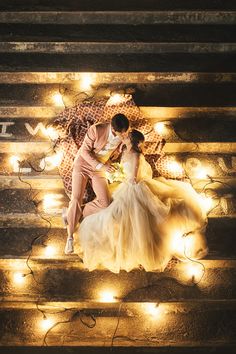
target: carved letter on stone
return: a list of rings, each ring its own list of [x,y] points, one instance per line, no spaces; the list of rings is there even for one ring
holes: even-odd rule
[[[32,128],[30,124],[29,123],[25,123],[25,126],[27,130],[30,134],[34,136],[41,130],[42,133],[45,133],[45,129],[46,131],[44,124],[41,122],[37,124],[35,128]]]
[[[7,127],[16,124],[13,122],[0,122],[0,125],[2,125],[2,128],[0,133],[0,137],[2,137],[7,138],[12,136],[14,134],[10,133],[6,133]]]

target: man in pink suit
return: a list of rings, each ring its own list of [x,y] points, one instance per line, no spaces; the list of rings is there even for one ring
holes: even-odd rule
[[[105,177],[105,172],[113,172],[114,168],[110,164],[109,160],[111,156],[119,147],[124,137],[126,137],[129,126],[129,122],[126,116],[122,114],[117,114],[112,118],[111,123],[100,123],[92,125],[89,129],[85,137],[82,145],[78,152],[74,162],[72,177],[72,194],[68,209],[63,209],[63,219],[67,227],[68,236],[65,248],[65,254],[69,254],[74,252],[73,239],[73,234],[78,223],[82,215],[84,217],[97,212],[106,207],[110,204],[111,200],[108,189],[108,183]],[[87,203],[82,211],[81,204],[88,179],[91,179],[93,189],[95,193],[96,197],[92,202]]]

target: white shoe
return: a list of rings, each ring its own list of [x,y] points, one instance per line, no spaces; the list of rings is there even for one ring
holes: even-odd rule
[[[66,243],[65,249],[64,252],[65,254],[69,254],[74,253],[74,239],[72,237],[68,237]]]
[[[69,226],[68,225],[67,216],[67,208],[62,208],[62,215],[61,213],[62,217],[62,220],[65,227]]]

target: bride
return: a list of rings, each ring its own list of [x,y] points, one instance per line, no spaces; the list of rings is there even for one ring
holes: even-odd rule
[[[121,163],[124,174],[123,182],[113,189],[112,195],[113,201],[107,208],[95,214],[86,217],[82,222],[79,229],[79,239],[83,254],[83,261],[86,268],[91,271],[102,266],[117,274],[121,270],[129,271],[141,266],[147,271],[163,271],[173,256],[183,260],[201,258],[207,254],[207,247],[204,233],[206,222],[206,215],[201,208],[198,195],[189,183],[173,180],[168,180],[162,177],[153,179],[151,166],[147,162],[141,151],[141,147],[144,142],[144,135],[139,130],[132,130],[124,141],[125,147],[122,154]]]

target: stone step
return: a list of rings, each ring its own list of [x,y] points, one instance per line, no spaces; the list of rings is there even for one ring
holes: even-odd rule
[[[219,143],[217,142],[211,143],[205,142],[201,142],[196,145],[194,142],[180,142],[176,143],[166,143],[165,148],[165,152],[169,154],[178,153],[183,153],[196,152],[196,150],[200,153],[217,154],[220,146],[220,150],[221,154],[234,154],[236,150],[236,143],[234,142]],[[11,154],[15,153],[24,154],[32,154],[37,153],[40,151],[42,155],[48,153],[52,150],[53,144],[49,142],[41,141],[37,141],[33,142],[29,141],[13,141],[9,142],[5,141],[0,141],[0,150],[2,154],[5,153]]]
[[[183,46],[183,50],[191,51],[191,50],[202,52],[220,50],[224,51],[228,50],[233,50],[235,44],[236,18],[236,13],[229,13],[235,21],[235,25],[228,25],[198,24],[157,24],[143,24],[138,25],[106,23],[85,25],[87,24],[71,24],[65,25],[56,23],[50,24],[0,23],[0,50],[5,51],[1,48],[6,48],[6,52],[15,50],[20,52],[25,49],[26,50],[39,52],[46,51],[63,51],[70,53],[76,52],[81,53],[97,52],[105,53],[104,49],[99,49],[99,42],[116,52],[120,46],[127,53],[127,42],[131,48],[132,52],[139,52],[143,44],[144,53],[169,50],[173,47],[175,51],[179,51]],[[170,44],[179,43],[179,48]],[[205,48],[204,43],[208,43],[209,49]],[[183,45],[190,42],[191,46]],[[87,49],[83,48],[86,43]],[[197,42],[199,45],[192,45]],[[221,44],[216,47],[216,43]]]
[[[168,142],[172,143],[188,141],[201,143],[206,142],[210,143],[215,142],[219,143],[228,142],[235,142],[236,140],[235,132],[236,128],[236,117],[224,116],[214,116],[216,117],[201,115],[203,116],[190,117],[186,120],[185,118],[172,118],[169,122],[165,116],[165,128],[163,135]],[[10,118],[0,117],[0,141],[6,142],[21,141],[29,141],[33,142],[40,141],[50,141],[50,138],[47,134],[47,128],[56,118],[50,119],[42,118],[40,121],[39,118]],[[150,127],[160,121],[160,118],[154,118],[149,120]],[[148,141],[159,138],[157,135],[151,136],[147,135],[145,140]],[[146,119],[143,120],[143,124],[147,123]],[[142,120],[139,120],[139,127],[142,121]],[[196,129],[192,129],[193,125]]]
[[[101,268],[90,272],[86,269],[77,255],[51,258],[22,257],[0,258],[1,269],[0,273],[1,281],[0,287],[1,293],[1,307],[8,301],[43,301],[100,301],[101,291],[111,292],[115,298],[126,302],[135,301],[141,302],[190,301],[199,300],[203,301],[210,300],[236,300],[236,260],[227,258],[217,259],[203,259],[196,263],[191,261],[177,263],[173,260],[164,272],[155,271],[151,272],[135,269],[129,272],[121,271],[117,274]],[[23,279],[16,278],[17,274],[21,274]]]
[[[121,41],[117,42],[110,42],[104,41],[98,42],[94,41],[90,42],[74,41],[70,42],[64,41],[31,41],[24,41],[18,42],[13,40],[11,41],[4,41],[0,43],[0,53],[20,53],[24,54],[29,53],[62,54],[72,54],[83,55],[88,54],[92,55],[103,54],[114,54],[118,55],[131,54],[151,54],[184,53],[202,54],[217,53],[230,53],[234,54],[236,51],[236,43],[229,43],[222,41],[218,43],[206,42],[198,42],[200,43],[190,42],[186,43],[182,42],[171,43],[167,42],[159,43],[154,43],[138,41],[130,42]]]
[[[41,72],[50,71],[59,71],[102,72],[106,71],[113,72],[148,72],[169,71],[180,72],[203,72],[235,72],[236,68],[236,54],[231,52],[223,53],[224,52],[206,53],[172,53],[130,54],[124,53],[123,49],[119,55],[111,53],[109,48],[109,54],[75,54],[66,54],[62,52],[60,54],[52,53],[48,54],[44,53],[23,52],[19,53],[1,53],[0,60],[0,72],[37,71]]]
[[[231,187],[235,184],[230,181],[230,176],[233,180],[236,172],[235,157],[235,152],[227,150],[227,147],[235,145],[211,143],[188,144],[182,143],[169,143],[168,148],[164,149],[167,159],[172,158],[181,163],[187,174],[194,184],[197,189],[201,189],[204,185],[210,181],[207,175],[213,178],[212,182],[215,180],[219,181],[218,187],[213,183],[210,185],[214,188],[221,188],[221,179],[226,186],[229,181]],[[47,143],[22,143],[22,146],[17,142],[0,144],[1,147],[5,146],[7,153],[0,155],[0,159],[2,168],[1,173],[2,178],[11,176],[14,180],[12,183],[18,183],[15,180],[19,173],[19,165],[11,162],[12,155],[17,157],[21,163],[20,175],[23,177],[33,178],[43,176],[47,176],[50,178],[58,174],[58,169],[51,160],[55,153],[52,149],[39,150]],[[152,166],[154,173],[155,178],[158,170],[163,174],[155,155],[149,155],[147,150],[145,154],[147,159]],[[184,150],[185,147],[187,152],[180,152],[180,149]],[[168,153],[172,146],[172,153]],[[192,151],[186,148],[191,147]],[[225,153],[222,151],[225,147]],[[206,147],[205,151],[202,147]],[[213,152],[213,147],[216,149]],[[23,148],[25,148],[25,154]],[[219,148],[221,152],[219,153]]]
[[[99,2],[95,2],[92,0],[82,0],[78,2],[77,0],[70,0],[66,1],[60,0],[52,0],[49,2],[46,0],[25,0],[20,2],[16,0],[9,0],[5,2],[0,3],[0,11],[77,11],[124,11],[130,11],[137,10],[139,11],[148,10],[152,11],[157,10],[199,10],[236,10],[236,6],[234,0],[177,0],[174,1],[170,0],[162,0],[157,2],[156,0],[145,0],[145,2],[140,0],[120,0],[118,3],[105,0],[100,0]]]
[[[28,213],[24,212],[16,213],[12,212],[4,213],[0,213],[0,228],[5,228],[14,226],[19,227],[27,228],[36,227],[57,227],[61,228],[63,226],[60,213],[60,209],[57,208],[56,212],[51,213],[48,209],[46,213],[38,213],[34,212]],[[235,213],[235,198],[229,202],[227,197],[227,201],[222,201],[217,199],[217,204],[215,209],[213,209],[209,215],[209,217],[225,217],[226,214],[230,218],[234,218],[236,214]],[[33,207],[31,202],[31,209]]]
[[[57,189],[53,188],[53,190],[41,188],[33,189],[29,179],[24,179],[22,183],[22,189],[6,189],[0,190],[0,198],[1,202],[0,207],[1,218],[4,220],[4,213],[7,220],[7,213],[11,214],[10,218],[14,217],[13,214],[29,213],[30,214],[46,212],[50,216],[57,216],[63,206],[68,204],[69,200],[63,189]],[[216,183],[210,183],[205,180],[205,188],[206,192],[213,192],[212,201],[212,212],[208,215],[217,215],[234,214],[236,211],[236,191],[235,180],[229,183],[228,179],[222,179],[222,185],[218,179]],[[202,192],[202,188],[200,188],[196,182],[195,188],[197,192]]]
[[[151,305],[138,303],[106,304],[96,303],[92,305],[76,303],[46,303],[36,308],[35,303],[4,303],[4,308],[1,309],[1,318],[0,329],[2,345],[42,345],[46,340],[46,345],[91,346],[130,346],[134,347],[147,346],[157,350],[158,346],[174,346],[178,345],[187,346],[209,346],[226,345],[230,343],[235,346],[235,301],[209,301],[204,303],[194,302],[189,303],[183,302],[164,303],[159,305],[159,316],[153,318],[146,310]],[[52,321],[51,327],[57,322],[68,321],[60,324],[48,332],[40,328],[44,312],[46,317]],[[191,330],[194,322],[194,331]],[[93,339],[91,344],[91,335]]]
[[[60,220],[58,218],[58,226],[51,229],[49,229],[50,224],[40,225],[36,225],[32,224],[30,228],[29,225],[19,225],[12,223],[9,227],[5,229],[1,219],[1,245],[0,256],[10,255],[10,257],[15,257],[23,255],[27,255],[31,245],[35,237],[38,238],[33,244],[33,256],[45,257],[46,250],[44,245],[49,245],[56,249],[53,257],[60,257],[64,255],[64,251],[66,235],[66,231],[63,226]],[[206,234],[209,250],[209,254],[212,258],[223,257],[236,257],[235,233],[236,221],[235,217],[229,215],[219,217],[217,216],[209,216]],[[76,241],[75,248],[77,253],[79,249],[79,245]]]
[[[150,106],[139,106],[142,115],[148,119],[155,119],[156,121],[161,120],[161,121],[166,120],[185,118],[186,119],[195,117],[199,119],[209,118],[213,119],[226,118],[232,118],[236,117],[236,107],[172,107]],[[0,115],[1,119],[8,119],[12,118],[19,119],[23,119],[27,118],[32,119],[39,119],[43,121],[51,121],[64,110],[64,108],[50,105],[46,106],[40,106],[34,105],[22,106],[20,105],[16,106],[0,105]]]
[[[101,11],[33,11],[1,12],[0,15],[0,23],[42,24],[85,25],[97,24],[116,25],[136,25],[169,24],[220,24],[231,25],[236,23],[235,11],[210,11],[206,10],[202,11],[162,11],[144,11],[106,11],[105,9]]]
[[[165,347],[166,346],[151,347],[153,346],[142,346],[136,347],[132,346],[132,354],[153,354],[157,349],[159,354],[189,354],[191,350],[191,354],[209,354],[209,351],[214,350],[214,354],[219,354],[227,352],[229,354],[235,354],[235,344],[223,343],[220,344],[212,343],[212,345],[198,345],[194,346],[190,345],[179,345],[175,346],[173,345]],[[0,353],[7,354],[12,354],[12,350],[16,354],[64,354],[66,351],[72,354],[76,354],[80,353],[87,354],[110,354],[111,350],[110,346],[105,347],[103,346],[100,347],[96,346],[92,347],[90,346],[86,346],[80,347],[76,346],[70,347],[65,345],[64,347],[58,346],[52,346],[48,347],[44,346],[23,346],[19,347],[5,346],[0,347]],[[130,353],[130,347],[122,346],[112,346],[112,352],[115,354],[126,354],[128,349]]]
[[[230,73],[218,72],[220,73],[202,72],[195,73],[193,72],[131,72],[127,73],[119,72],[94,72],[92,73],[70,72],[0,72],[0,84],[48,84],[80,84],[80,82],[88,78],[91,79],[92,84],[98,83],[103,85],[106,84],[110,85],[119,84],[172,84],[179,83],[177,84],[190,83],[213,83],[236,82],[236,73]]]
[[[54,102],[54,95],[62,92],[63,99],[66,106],[70,107],[82,101],[78,99],[79,92],[88,92],[88,95],[96,94],[96,97],[109,98],[111,92],[122,92],[132,90],[133,92],[132,96],[138,106],[157,107],[157,102],[160,107],[215,107],[235,107],[235,99],[236,81],[208,82],[201,82],[197,83],[193,82],[157,83],[157,82],[145,84],[132,83],[124,84],[101,84],[95,80],[94,89],[90,90],[82,87],[79,83],[69,84],[16,84],[0,84],[0,105],[4,107],[35,106],[52,106],[58,105],[63,109],[63,102],[58,103]]]
[[[35,193],[38,190],[50,191],[60,190],[63,194],[63,185],[62,181],[61,176],[57,174],[53,175],[42,173],[38,175],[29,175],[28,171],[26,175],[22,173],[20,180],[17,175],[0,175],[0,190],[9,189],[25,189],[27,185],[31,184],[31,188],[35,190]],[[211,188],[213,188],[220,193],[229,191],[229,188],[234,191],[236,188],[236,181],[234,176],[231,172],[232,176],[225,176],[217,177],[217,182],[211,184]],[[191,180],[193,185],[196,190],[200,192],[205,186],[209,181],[208,179],[198,178],[191,177]],[[233,168],[234,174],[236,172]]]

